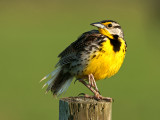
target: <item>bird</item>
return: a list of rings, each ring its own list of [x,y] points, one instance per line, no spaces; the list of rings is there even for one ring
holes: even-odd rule
[[[86,97],[94,98],[98,100],[103,99],[111,100],[110,99],[112,98],[103,97],[100,93],[96,84],[97,81],[102,79],[109,78],[114,75],[118,72],[124,60],[126,54],[127,46],[126,42],[124,39],[124,34],[122,29],[119,23],[115,21],[111,20],[103,20],[99,22],[90,23],[92,24],[89,24],[97,28],[83,33],[77,40],[72,43],[57,56],[60,58],[58,62],[56,65],[56,69],[52,72],[44,77],[41,81],[42,81],[50,77],[49,81],[45,83],[43,87],[48,86],[46,90],[46,94],[49,90],[50,91],[52,92],[54,96],[58,96],[65,92],[67,92],[66,91],[70,85],[73,79],[74,78],[87,87],[94,95],[92,96],[85,94],[83,95]]]

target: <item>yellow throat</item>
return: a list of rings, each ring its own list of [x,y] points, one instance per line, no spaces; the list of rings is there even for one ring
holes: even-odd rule
[[[88,75],[89,74],[93,74],[95,78],[95,80],[98,80],[103,79],[107,77],[108,78],[112,76],[117,73],[121,66],[125,57],[126,46],[125,41],[121,38],[117,38],[118,43],[119,41],[120,47],[119,45],[119,50],[115,51],[114,48],[115,46],[111,43],[116,41],[114,41],[114,39],[113,35],[111,35],[106,29],[99,28],[99,32],[102,34],[108,36],[105,38],[106,40],[107,41],[103,42],[101,49],[99,50],[95,53],[90,56],[90,61],[84,73],[84,74]]]

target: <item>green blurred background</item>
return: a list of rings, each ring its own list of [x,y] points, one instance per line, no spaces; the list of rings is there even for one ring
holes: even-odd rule
[[[160,69],[160,40],[159,36],[160,32],[160,17],[159,0],[126,1],[115,0],[113,1],[83,0],[79,1],[71,0],[52,0],[39,1],[31,0],[25,1],[1,0],[0,3],[0,79],[0,120],[58,120],[59,109],[58,106],[59,102],[58,99],[54,99],[50,93],[45,95],[45,90],[40,89],[44,83],[39,83],[40,79],[53,70],[58,60],[57,56],[60,52],[84,32],[95,28],[89,25],[90,23],[108,19],[112,19],[118,21],[123,28],[128,47],[126,58],[122,67],[119,72],[119,73],[107,80],[102,80],[97,83],[102,95],[112,97],[115,101],[113,104],[113,120],[159,120],[160,104]],[[73,82],[63,97],[71,96],[75,96],[82,92],[87,93],[90,91],[78,82],[74,86]]]

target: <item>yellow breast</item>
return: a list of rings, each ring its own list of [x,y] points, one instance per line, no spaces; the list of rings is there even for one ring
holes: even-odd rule
[[[111,45],[111,43],[109,39],[107,38],[108,40],[102,44],[102,46],[101,50],[97,51],[97,52],[90,56],[90,60],[88,65],[84,71],[83,75],[93,74],[95,78],[95,80],[98,80],[103,79],[107,77],[109,78],[110,77],[117,73],[121,66],[123,62],[125,55],[125,47],[126,49],[125,41],[121,39],[118,40],[121,42],[120,50],[116,52],[113,49],[113,45]]]

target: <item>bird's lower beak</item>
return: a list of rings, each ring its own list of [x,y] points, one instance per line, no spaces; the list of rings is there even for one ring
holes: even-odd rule
[[[97,23],[93,23],[89,25],[95,26],[99,28],[103,28],[101,29],[105,28],[105,26],[99,22],[95,22]]]

